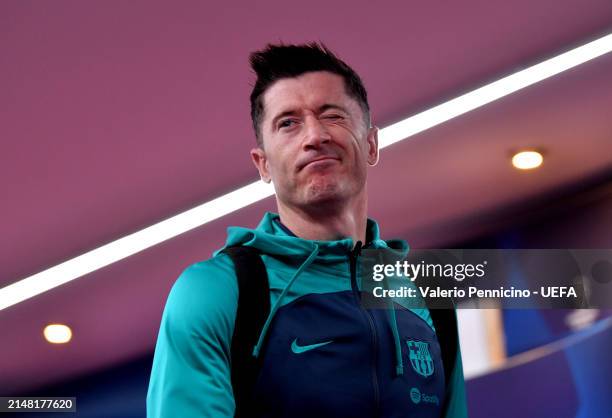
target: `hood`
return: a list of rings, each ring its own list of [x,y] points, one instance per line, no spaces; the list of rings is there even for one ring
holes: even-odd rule
[[[227,240],[225,246],[214,254],[218,254],[223,248],[242,245],[253,247],[268,255],[307,257],[318,247],[318,254],[333,258],[334,255],[343,257],[354,248],[354,241],[350,238],[330,241],[312,240],[303,239],[295,236],[280,223],[279,215],[267,211],[259,224],[255,229],[240,227],[229,227]],[[404,258],[408,251],[408,244],[402,240],[391,240],[385,241],[381,239],[378,224],[373,220],[368,218],[366,229],[366,243],[363,248],[387,248],[397,252],[398,257]]]

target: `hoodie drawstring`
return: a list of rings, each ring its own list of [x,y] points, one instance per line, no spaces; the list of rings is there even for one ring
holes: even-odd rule
[[[256,345],[253,350],[252,355],[256,358],[258,357],[273,318],[280,306],[284,297],[287,293],[292,285],[305,268],[307,268],[315,259],[319,251],[319,246],[314,243],[314,249],[304,262],[303,262],[282,292],[270,312],[263,327]]]
[[[403,376],[404,372],[403,359],[402,357],[401,344],[397,322],[396,312],[395,310],[394,303],[392,298],[387,298],[388,304],[388,308],[389,316],[388,318],[390,327],[393,335],[394,343],[395,354],[396,372],[396,376]],[[388,278],[385,278],[382,284],[385,289],[389,290]]]
[[[389,299],[390,324],[393,334],[395,347],[396,365],[396,372],[397,376],[403,376],[403,362],[401,348],[401,344],[398,329],[396,314],[393,301],[390,297]]]

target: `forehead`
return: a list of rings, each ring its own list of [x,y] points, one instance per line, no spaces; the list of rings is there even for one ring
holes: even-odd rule
[[[264,111],[264,121],[272,119],[276,114],[290,110],[316,109],[325,104],[332,104],[343,105],[351,112],[360,106],[346,92],[344,80],[340,75],[324,71],[317,72],[309,72],[293,78],[284,78],[277,81],[268,88],[263,97]]]

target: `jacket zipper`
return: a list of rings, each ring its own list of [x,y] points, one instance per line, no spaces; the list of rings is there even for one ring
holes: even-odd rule
[[[372,347],[372,356],[371,371],[374,394],[376,416],[379,416],[379,399],[380,399],[377,374],[377,334],[373,319],[370,312],[364,309],[361,303],[361,298],[357,284],[356,278],[357,260],[361,253],[362,241],[358,241],[349,256],[350,262],[350,268],[351,286],[355,300],[363,317],[365,318],[365,322],[369,325]]]

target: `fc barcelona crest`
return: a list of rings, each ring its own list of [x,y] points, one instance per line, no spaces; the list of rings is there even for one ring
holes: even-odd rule
[[[407,342],[410,362],[414,370],[420,375],[424,377],[427,377],[433,374],[434,370],[434,363],[429,351],[428,342],[423,342],[408,340]]]

